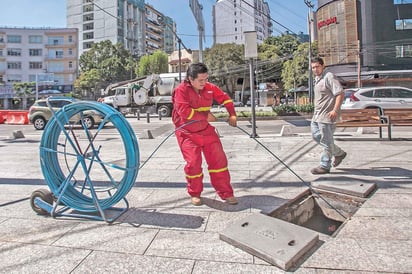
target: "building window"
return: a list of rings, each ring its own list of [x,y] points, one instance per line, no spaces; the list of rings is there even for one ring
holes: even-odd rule
[[[71,61],[69,61],[68,66],[69,68],[73,68],[73,62]]]
[[[7,68],[10,69],[21,69],[21,62],[8,62],[7,64]]]
[[[10,48],[12,49],[7,49],[7,55],[10,56],[21,56],[21,49],[16,49]]]
[[[83,48],[85,49],[89,49],[92,48],[93,42],[87,42],[83,44]]]
[[[83,36],[84,41],[85,40],[89,39],[93,39],[94,37],[94,33],[92,32],[88,32],[90,33],[84,33]]]
[[[68,50],[68,55],[71,56],[73,55],[73,50],[74,49],[70,48]]]
[[[7,75],[7,82],[13,83],[14,82],[21,82],[22,76],[20,75],[9,75],[11,74]]]
[[[72,35],[69,35],[68,38],[68,42],[71,43],[73,42],[73,38]]]
[[[56,58],[63,58],[64,55],[64,51],[62,50],[56,50],[55,55]]]
[[[57,37],[49,37],[48,40],[48,44],[51,45],[63,45],[64,43],[64,38],[59,36]]]
[[[94,15],[92,14],[88,14],[83,16],[83,21],[90,21],[94,20]]]
[[[42,69],[42,62],[29,62],[29,69]]]
[[[399,58],[411,58],[412,56],[412,45],[402,45],[400,46],[396,46],[396,57]]]
[[[29,56],[42,56],[42,49],[29,49]]]
[[[10,43],[21,43],[21,36],[19,35],[7,35],[7,42]]]
[[[32,44],[39,44],[43,43],[43,37],[40,35],[29,35],[28,40],[29,38],[29,43]]]
[[[0,56],[3,56],[3,51],[4,50],[0,49]]]
[[[94,24],[92,23],[88,23],[83,25],[83,30],[93,30],[94,28]]]
[[[395,26],[396,30],[408,30],[412,29],[412,19],[400,19],[395,21]]]

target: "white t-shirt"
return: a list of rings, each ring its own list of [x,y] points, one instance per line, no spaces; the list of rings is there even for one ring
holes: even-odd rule
[[[332,121],[327,114],[333,110],[335,104],[336,96],[342,93],[343,89],[340,83],[331,72],[324,72],[321,76],[315,77],[314,94],[314,114],[311,120],[315,122],[328,123],[334,123],[340,120],[340,113],[338,113],[338,118]]]

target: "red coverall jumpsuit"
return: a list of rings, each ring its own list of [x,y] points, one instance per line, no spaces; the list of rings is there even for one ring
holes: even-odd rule
[[[236,114],[233,103],[228,95],[215,85],[207,82],[204,88],[198,94],[192,87],[189,81],[183,81],[175,90],[173,96],[173,101],[174,107],[172,117],[173,122],[177,130],[175,134],[184,159],[186,163],[184,170],[186,175],[187,189],[190,196],[199,198],[203,190],[202,151],[208,165],[208,169],[212,186],[214,187],[219,197],[223,200],[233,196],[233,191],[230,181],[230,175],[228,169],[228,162],[220,140],[213,126],[209,124],[208,119],[213,100],[220,104],[224,104],[230,116],[235,116]],[[188,125],[182,126],[187,123]]]

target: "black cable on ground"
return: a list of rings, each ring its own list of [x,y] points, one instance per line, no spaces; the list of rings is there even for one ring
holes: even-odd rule
[[[334,210],[345,219],[348,217],[343,214],[335,207],[331,204],[324,198],[323,198],[321,194],[314,189],[313,188],[310,183],[308,183],[302,178],[293,170],[283,161],[263,144],[258,140],[254,137],[250,137],[255,141],[275,158],[283,165],[293,174],[306,186],[315,194],[325,202],[330,208]],[[246,131],[238,126],[237,127],[237,128],[249,136],[251,135]]]

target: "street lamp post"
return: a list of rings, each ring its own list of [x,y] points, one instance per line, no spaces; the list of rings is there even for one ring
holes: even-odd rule
[[[190,54],[193,52],[185,46],[183,42],[174,30],[169,25],[164,22],[162,17],[159,17],[158,19],[159,23],[166,27],[170,29],[170,30],[176,38],[178,43],[178,52],[179,76],[179,82],[183,81],[182,80],[181,74],[182,72],[182,58],[181,47],[182,47]]]
[[[308,8],[308,25],[309,43],[308,58],[309,66],[308,70],[309,74],[308,80],[309,98],[309,100],[312,104],[313,102],[313,79],[311,66],[312,48],[311,20],[311,13],[314,6],[311,2],[310,0],[304,0],[304,1]]]
[[[258,54],[257,53],[257,36],[256,31],[246,31],[245,33],[244,31],[245,43],[245,58],[249,58],[250,85],[251,113],[252,133],[250,137],[253,138],[259,137],[258,136],[256,132],[256,127],[255,104],[254,84],[253,63],[253,58],[257,58]]]
[[[178,43],[178,51],[179,69],[179,82],[183,81],[182,80],[181,74],[182,72],[182,54],[181,49],[183,45],[183,47],[190,55],[192,52],[192,51],[186,47],[180,38],[173,29],[172,31],[173,33],[177,39]]]

